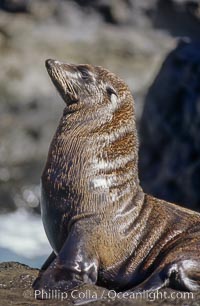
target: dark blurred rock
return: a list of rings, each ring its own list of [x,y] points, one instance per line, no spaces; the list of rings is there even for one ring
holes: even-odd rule
[[[189,37],[193,39],[199,38],[200,33],[199,29],[200,29],[200,0],[158,0],[155,11],[150,8],[149,13],[153,23],[155,27],[165,29],[169,31],[172,35],[182,37]]]
[[[190,208],[195,209],[200,211],[200,111],[200,43],[194,43],[180,42],[176,49],[169,54],[148,93],[146,99],[140,126],[140,160],[139,165],[141,182],[145,191],[157,197],[181,204]]]
[[[146,24],[150,19],[155,27],[167,29],[173,36],[188,36],[194,38],[199,37],[200,8],[200,0],[110,0],[98,0],[94,1],[90,0],[73,0],[83,8],[88,10],[88,8],[95,10],[101,15],[106,22],[118,25],[131,24],[133,25],[138,24]]]
[[[11,190],[10,186],[7,184],[1,184],[0,187],[0,197],[1,201],[0,206],[0,213],[6,213],[11,212],[16,210],[16,207],[14,199],[14,195],[12,191]]]
[[[116,24],[125,24],[130,23],[132,15],[131,13],[132,5],[131,1],[129,0],[99,0],[95,1],[89,0],[83,1],[85,0],[75,0],[74,2],[78,3],[81,7],[86,8],[86,9],[91,8],[95,10],[102,16],[103,20],[109,23]]]
[[[28,12],[28,0],[1,0],[0,3],[0,8],[7,11],[14,13]]]
[[[14,13],[27,13],[40,18],[47,19],[51,16],[59,19],[60,13],[63,9],[63,8],[69,10],[71,5],[76,4],[81,7],[81,9],[88,17],[88,14],[97,14],[106,22],[115,25],[145,25],[151,23],[158,28],[166,29],[171,32],[172,35],[177,36],[188,36],[194,38],[199,37],[200,7],[200,0],[94,0],[33,0],[35,1],[27,0],[0,0],[0,8],[3,10]]]

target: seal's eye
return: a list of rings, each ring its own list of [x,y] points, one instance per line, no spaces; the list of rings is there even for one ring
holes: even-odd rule
[[[90,75],[88,71],[85,67],[78,67],[78,69],[81,74],[82,79],[88,79]]]
[[[109,96],[110,96],[110,98],[113,93],[117,98],[117,93],[116,92],[112,87],[108,86],[107,85],[106,89]]]

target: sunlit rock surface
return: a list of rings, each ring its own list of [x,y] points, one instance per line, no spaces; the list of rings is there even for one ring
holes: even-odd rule
[[[7,305],[71,305],[77,300],[83,302],[85,298],[90,300],[96,296],[105,298],[103,300],[94,302],[90,305],[113,305],[117,306],[124,305],[133,305],[144,306],[151,305],[160,306],[183,305],[192,306],[199,305],[200,301],[200,294],[191,294],[169,290],[169,289],[160,291],[156,294],[152,294],[147,297],[146,295],[128,299],[126,298],[119,298],[113,299],[115,292],[106,290],[106,289],[99,287],[90,285],[86,285],[76,288],[76,291],[68,293],[68,298],[66,299],[66,295],[57,294],[58,298],[39,301],[35,299],[36,294],[32,289],[32,283],[38,274],[38,270],[30,268],[28,266],[13,262],[0,263],[0,305],[4,306]]]

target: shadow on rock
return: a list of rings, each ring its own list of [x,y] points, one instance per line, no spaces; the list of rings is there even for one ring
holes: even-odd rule
[[[140,160],[139,165],[141,182],[145,192],[152,194],[157,197],[162,198],[168,201],[175,202],[196,210],[200,211],[200,143],[199,139],[200,129],[200,42],[180,42],[176,49],[170,53],[167,57],[147,95],[140,127]]]

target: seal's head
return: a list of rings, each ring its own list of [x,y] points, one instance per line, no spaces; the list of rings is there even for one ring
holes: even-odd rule
[[[64,63],[56,60],[48,59],[46,62],[46,67],[49,74],[55,86],[67,105],[67,106],[74,105],[82,105],[91,107],[91,105],[102,105],[109,104],[116,105],[124,100],[132,100],[132,96],[126,84],[114,74],[102,67],[98,66],[86,65],[88,64],[81,65],[77,65]]]

